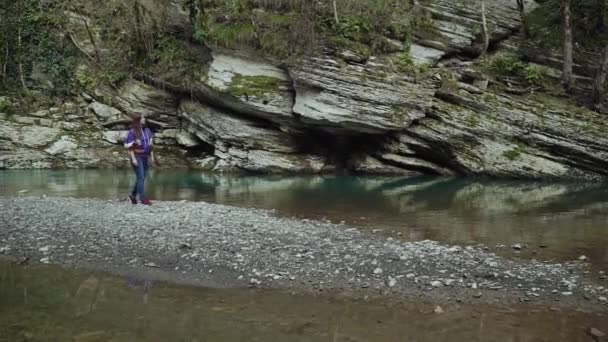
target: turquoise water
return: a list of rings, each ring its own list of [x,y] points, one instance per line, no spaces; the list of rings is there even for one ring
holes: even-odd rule
[[[154,170],[150,175],[147,186],[148,196],[154,200],[178,200],[201,201],[246,207],[276,209],[279,215],[329,220],[336,223],[342,222],[409,240],[431,239],[453,244],[468,244],[483,243],[493,248],[499,245],[507,246],[496,250],[513,257],[522,256],[553,260],[574,259],[585,254],[595,266],[606,268],[608,260],[608,189],[605,184],[583,183],[556,183],[416,177],[412,178],[333,176],[226,176],[184,171]],[[125,199],[133,180],[131,172],[110,170],[36,170],[32,171],[0,171],[0,196],[37,195]],[[509,246],[516,243],[527,245],[520,253],[515,253]]]

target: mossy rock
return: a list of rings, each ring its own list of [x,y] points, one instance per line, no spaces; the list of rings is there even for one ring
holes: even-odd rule
[[[506,158],[512,161],[513,161],[519,158],[523,152],[524,151],[524,147],[523,146],[518,144],[518,146],[510,150],[504,151],[502,155]]]
[[[244,96],[263,97],[267,94],[280,92],[280,86],[286,86],[287,82],[281,79],[274,77],[262,75],[250,76],[237,74],[233,77],[227,91],[232,95],[238,97]]]

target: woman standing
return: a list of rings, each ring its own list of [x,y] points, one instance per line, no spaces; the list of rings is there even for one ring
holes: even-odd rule
[[[132,204],[137,204],[138,198],[140,203],[146,205],[152,204],[144,195],[144,184],[148,169],[149,163],[154,163],[154,155],[152,149],[153,134],[151,130],[146,127],[146,120],[144,116],[136,116],[132,122],[132,127],[128,133],[125,143],[125,147],[129,150],[129,154],[136,177],[136,181],[133,189],[129,197]]]

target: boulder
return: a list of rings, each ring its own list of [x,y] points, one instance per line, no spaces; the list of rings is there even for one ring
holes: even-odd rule
[[[201,142],[200,141],[193,133],[186,131],[178,131],[180,132],[176,134],[175,138],[178,145],[189,148],[199,146]]]
[[[449,49],[454,49],[463,51],[472,49],[479,52],[478,43],[478,33],[482,25],[477,2],[438,0],[420,2],[420,9],[429,14],[431,19],[432,31],[425,34],[436,36],[433,40],[446,42]],[[498,41],[519,30],[521,23],[520,16],[516,6],[508,1],[498,0],[486,0],[486,13],[491,41]],[[524,0],[526,13],[532,10],[538,5],[532,0]]]
[[[402,130],[409,126],[414,120],[424,117],[424,109],[431,105],[432,91],[410,82],[398,75],[389,73],[376,65],[369,63],[365,66],[353,65],[342,66],[330,57],[307,60],[291,68],[290,73],[294,81],[296,93],[296,100],[293,110],[298,116],[299,121],[333,133],[356,133],[379,134]]]
[[[199,158],[192,160],[192,164],[194,168],[202,170],[209,171],[214,169],[218,160],[215,156],[210,156],[203,158]]]
[[[130,116],[143,115],[173,126],[177,126],[177,108],[178,102],[175,96],[165,91],[135,80],[129,80],[122,85],[113,98],[113,104],[124,112],[129,114]]]
[[[29,114],[29,116],[37,117],[41,118],[42,117],[46,117],[50,115],[51,114],[49,110],[47,110],[43,109]]]
[[[199,139],[214,147],[214,155],[219,159],[215,166],[214,171],[232,171],[239,169],[248,171],[272,173],[283,172],[317,172],[323,168],[324,164],[323,158],[299,152],[291,136],[277,127],[252,120],[241,118],[192,101],[184,101],[180,107],[180,115],[188,122],[185,128]]]
[[[434,65],[444,56],[445,52],[444,50],[440,50],[436,48],[424,46],[419,44],[414,43],[411,45],[410,52],[412,58],[416,64],[425,64]]]
[[[213,53],[213,59],[210,64],[209,68],[207,84],[213,88],[230,94],[254,108],[265,112],[268,117],[277,116],[277,121],[286,118],[291,119],[293,103],[293,91],[290,78],[286,71],[265,60],[233,52],[222,51]]]
[[[123,118],[122,112],[115,108],[99,102],[95,102],[90,103],[89,107],[96,115],[100,120],[105,121],[109,121],[118,120]]]
[[[128,132],[129,131],[123,130],[121,131],[104,131],[102,134],[102,139],[112,144],[123,144],[126,139]]]
[[[52,144],[49,148],[45,149],[45,152],[53,156],[61,154],[65,154],[74,150],[78,147],[78,145],[75,140],[71,137],[67,136],[62,136],[61,139]]]
[[[33,148],[37,148],[46,146],[50,143],[54,141],[61,132],[58,128],[54,128],[38,126],[27,126],[19,129],[17,133],[12,135],[11,140],[16,144],[26,147]]]

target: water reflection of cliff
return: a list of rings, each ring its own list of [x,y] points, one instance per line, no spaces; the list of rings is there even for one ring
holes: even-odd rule
[[[277,209],[280,213],[292,216],[330,219],[335,222],[343,221],[363,227],[378,228],[400,231],[406,239],[430,239],[458,243],[481,242],[489,244],[525,243],[531,246],[548,245],[550,252],[575,254],[583,253],[608,263],[608,224],[605,213],[608,208],[608,190],[603,184],[583,183],[552,183],[509,181],[485,181],[421,177],[412,178],[304,176],[299,177],[271,176],[223,176],[181,171],[152,171],[149,179],[148,192],[153,199],[203,201],[250,207]],[[27,189],[32,196],[42,194],[81,197],[124,198],[133,179],[129,171],[92,170],[66,171],[0,171],[0,194],[11,195]]]

